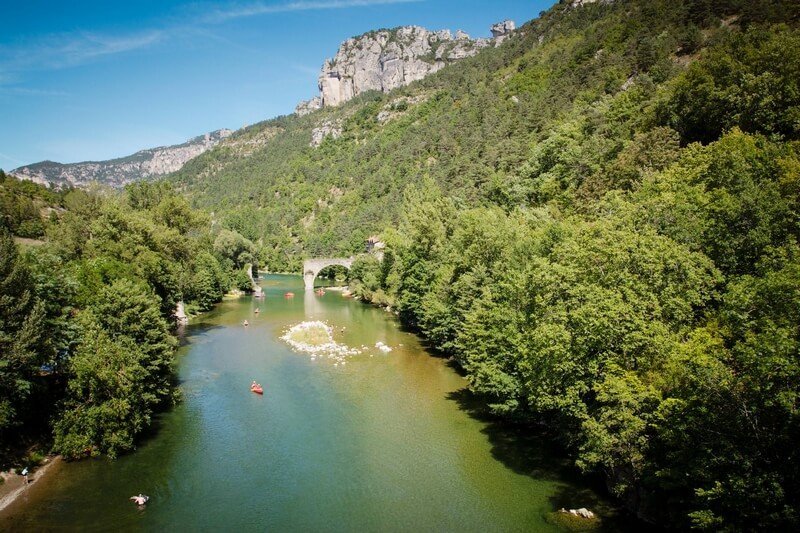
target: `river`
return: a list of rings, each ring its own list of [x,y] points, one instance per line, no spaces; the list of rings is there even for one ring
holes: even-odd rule
[[[260,281],[266,295],[262,301],[247,297],[226,301],[188,326],[177,360],[184,401],[162,416],[135,452],[114,461],[101,459],[62,464],[58,471],[38,482],[0,518],[0,530],[322,531],[556,531],[553,512],[561,506],[606,509],[604,501],[577,479],[565,461],[553,459],[538,440],[521,431],[472,415],[464,379],[442,359],[429,355],[415,336],[401,330],[396,319],[384,311],[343,297],[340,292],[304,295],[301,277],[271,275]],[[354,347],[371,347],[340,365],[293,351],[279,337],[288,327],[306,320],[322,320],[334,327],[336,341]],[[141,492],[151,496],[150,504],[140,510],[127,498]],[[263,384],[266,393],[260,397],[247,389],[253,379]],[[378,341],[393,348],[389,354],[372,348]],[[615,530],[618,526],[606,518],[603,529]],[[297,293],[295,299],[282,297],[288,289]]]

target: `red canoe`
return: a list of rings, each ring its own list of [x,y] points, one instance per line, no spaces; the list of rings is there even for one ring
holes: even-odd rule
[[[263,388],[261,387],[251,387],[251,391],[257,394],[262,394],[263,396]]]

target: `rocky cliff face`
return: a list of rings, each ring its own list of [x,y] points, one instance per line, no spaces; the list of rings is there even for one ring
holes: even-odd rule
[[[493,24],[490,29],[492,34],[492,38],[500,42],[508,36],[516,29],[514,21],[510,20],[506,20],[501,22]]]
[[[574,8],[581,7],[588,4],[598,3],[603,4],[609,4],[613,2],[613,0],[566,0],[569,6]]]
[[[308,145],[315,148],[321,145],[324,139],[329,136],[335,139],[339,138],[342,134],[342,127],[341,122],[335,121],[326,121],[312,130],[311,143]]]
[[[318,96],[306,101],[302,101],[297,105],[295,109],[295,113],[301,117],[321,108],[322,106],[322,98]]]
[[[474,55],[483,48],[496,45],[508,36],[515,28],[514,21],[507,20],[491,26],[492,38],[471,39],[468,35],[460,30],[453,36],[449,30],[430,31],[419,26],[405,26],[390,30],[378,30],[349,39],[342,44],[334,58],[326,60],[321,70],[318,82],[320,97],[300,103],[295,111],[302,115],[325,106],[337,106],[363,92],[373,90],[387,92],[420,79],[455,61]]]
[[[231,134],[231,130],[221,129],[192,139],[182,144],[143,150],[127,157],[104,161],[65,164],[49,161],[44,161],[12,170],[10,174],[22,179],[26,179],[42,184],[83,186],[93,182],[99,182],[118,188],[134,181],[161,176],[178,170],[188,161],[216,145]]]

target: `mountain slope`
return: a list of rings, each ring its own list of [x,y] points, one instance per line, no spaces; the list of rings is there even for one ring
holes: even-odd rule
[[[142,150],[126,157],[103,161],[93,161],[65,164],[49,161],[45,161],[20,167],[8,173],[18,178],[29,180],[45,185],[51,183],[57,185],[82,186],[97,182],[118,188],[135,181],[159,177],[179,170],[187,161],[211,148],[231,134],[231,130],[221,129],[191,139],[181,144]]]
[[[396,221],[404,189],[427,175],[432,177],[444,190],[468,204],[498,201],[524,203],[532,199],[523,186],[533,166],[556,153],[536,155],[535,145],[557,151],[571,134],[563,128],[614,128],[614,139],[603,139],[597,150],[609,155],[619,151],[649,124],[673,122],[656,114],[656,105],[666,93],[669,82],[694,61],[704,46],[751,23],[769,19],[785,20],[792,11],[768,2],[763,10],[754,4],[734,1],[713,3],[701,2],[635,2],[561,3],[523,27],[499,47],[486,49],[419,81],[387,94],[366,92],[339,107],[326,108],[304,116],[282,117],[255,125],[233,135],[230,140],[257,135],[264,130],[277,131],[271,141],[243,158],[223,145],[196,158],[172,177],[198,204],[222,215],[225,224],[253,240],[262,239],[266,246],[264,261],[272,269],[296,268],[298,255],[347,254],[361,249],[364,238]],[[596,171],[600,156],[575,162],[584,174]],[[604,125],[590,124],[598,114],[609,116]],[[320,147],[311,146],[315,133],[318,140],[328,135]]]

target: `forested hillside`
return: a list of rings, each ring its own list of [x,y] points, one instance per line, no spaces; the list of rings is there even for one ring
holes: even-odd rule
[[[602,172],[635,137],[661,126],[679,134],[680,145],[696,140],[707,141],[736,123],[736,119],[747,107],[755,122],[740,125],[746,132],[761,128],[781,133],[798,128],[791,113],[776,119],[777,110],[791,108],[793,78],[786,64],[773,77],[762,75],[784,60],[762,47],[754,48],[768,57],[734,57],[734,62],[710,72],[712,60],[686,70],[704,56],[725,54],[766,38],[758,32],[768,32],[773,49],[796,34],[790,28],[763,30],[770,22],[794,23],[796,2],[622,1],[573,7],[561,3],[520,29],[513,39],[388,95],[369,92],[342,106],[320,110],[303,117],[280,117],[241,130],[216,148],[191,161],[172,178],[196,205],[212,209],[226,227],[263,244],[262,263],[272,270],[297,270],[301,256],[339,254],[362,250],[364,238],[399,220],[403,190],[428,174],[452,197],[465,205],[494,204],[506,206],[542,204],[553,199],[566,201],[562,171],[580,175],[580,195],[598,197],[607,185],[595,183]],[[313,130],[341,130],[341,137],[328,136],[319,147],[310,146]],[[747,94],[737,94],[724,85],[736,84],[742,76],[751,85]],[[758,94],[770,86],[781,93],[761,98]]]
[[[251,243],[233,237],[231,232],[212,230],[208,216],[193,209],[166,184],[136,184],[122,194],[109,191],[56,190],[0,174],[0,390],[0,464],[18,461],[27,449],[54,450],[69,458],[103,454],[113,456],[135,448],[137,436],[149,427],[156,412],[172,404],[176,396],[174,368],[176,304],[183,300],[190,313],[210,309],[232,285],[249,290],[250,280],[243,268],[252,261]],[[21,247],[15,243],[15,237],[26,237]]]
[[[211,209],[224,226],[257,243],[262,264],[274,270],[296,269],[302,257],[359,252],[367,235],[381,231],[388,245],[383,263],[363,258],[352,268],[353,287],[362,298],[393,307],[404,321],[464,368],[472,388],[496,415],[519,421],[563,443],[581,470],[603,474],[613,492],[644,518],[672,528],[698,527],[713,530],[796,530],[800,525],[799,394],[800,390],[800,37],[797,1],[690,0],[618,0],[612,3],[560,3],[503,43],[389,95],[364,94],[342,106],[299,117],[281,117],[236,133],[239,144],[219,147],[195,159],[171,179],[198,205]],[[342,131],[310,147],[313,128]]]

